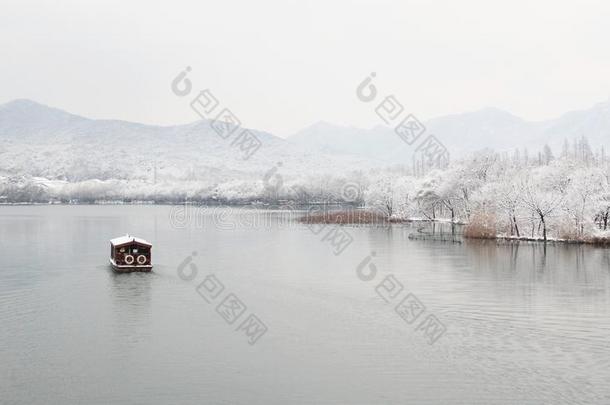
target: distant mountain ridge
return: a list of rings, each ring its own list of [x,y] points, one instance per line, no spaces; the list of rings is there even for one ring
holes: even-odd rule
[[[379,125],[369,129],[341,126],[320,122],[302,130],[286,139],[261,131],[251,130],[264,144],[251,159],[244,160],[230,141],[219,137],[205,120],[174,126],[156,126],[117,120],[98,120],[86,118],[21,98],[0,106],[0,176],[23,175],[72,181],[88,179],[150,179],[154,176],[175,180],[204,178],[209,182],[221,182],[260,177],[280,161],[283,172],[297,175],[323,173],[336,175],[345,172],[401,164],[410,167],[412,154],[417,144],[408,146],[387,126]],[[558,154],[565,139],[587,136],[592,146],[610,145],[610,100],[586,110],[569,112],[556,119],[538,122],[527,121],[499,109],[488,108],[473,112],[443,116],[425,121],[426,134],[433,134],[445,144],[453,158],[484,148],[503,150],[527,147],[534,150],[548,143]]]
[[[209,121],[201,120],[188,124],[172,126],[156,126],[116,120],[98,120],[82,117],[28,100],[21,99],[0,105],[0,176],[22,175],[72,181],[80,181],[90,179],[152,179],[154,175],[169,181],[203,178],[210,183],[221,183],[237,179],[259,178],[275,164],[282,161],[284,173],[310,172],[340,172],[363,166],[376,166],[384,163],[358,157],[324,155],[315,150],[295,145],[283,139],[262,131],[250,130],[261,142],[261,148],[247,160],[244,155],[233,142],[236,135],[229,139],[223,139],[211,127]]]
[[[423,122],[427,134],[434,134],[448,149],[453,156],[457,157],[484,148],[499,150],[510,150],[516,148],[540,149],[547,143],[558,153],[564,140],[586,136],[593,146],[610,145],[610,100],[597,104],[590,109],[566,113],[555,119],[543,121],[527,121],[512,114],[495,108],[486,108],[478,111],[437,117]],[[389,163],[405,162],[405,156],[410,156],[414,147],[405,145],[389,126],[380,126],[368,129],[337,126],[326,123],[317,123],[298,132],[286,139],[297,144],[320,150],[331,150],[335,153],[363,156],[369,158],[379,159],[383,156]]]

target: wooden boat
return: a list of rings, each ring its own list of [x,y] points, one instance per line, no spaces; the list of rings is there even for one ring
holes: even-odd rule
[[[143,239],[127,235],[110,240],[111,250],[110,264],[116,272],[132,272],[137,271],[144,272],[148,272],[152,270],[151,254],[152,244]]]

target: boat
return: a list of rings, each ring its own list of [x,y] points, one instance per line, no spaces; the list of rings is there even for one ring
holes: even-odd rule
[[[152,244],[143,239],[128,235],[115,238],[110,240],[111,250],[110,263],[114,271],[122,273],[125,272],[150,272],[153,267],[151,257]]]

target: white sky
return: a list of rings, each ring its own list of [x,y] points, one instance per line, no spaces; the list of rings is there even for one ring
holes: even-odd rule
[[[410,111],[422,119],[494,106],[531,120],[550,118],[573,109],[587,108],[610,97],[610,1],[371,1],[295,1],[291,0],[187,1],[52,1],[0,0],[0,104],[16,98],[27,98],[93,118],[115,118],[153,124],[174,124],[194,121],[196,117],[188,106],[188,97],[179,98],[170,91],[170,82],[186,65],[193,67],[190,77],[196,89],[210,88],[223,104],[235,112],[245,126],[286,136],[319,120],[365,127],[380,124],[371,105],[358,101],[354,89],[368,73],[377,72],[376,84],[381,94],[394,94]]]

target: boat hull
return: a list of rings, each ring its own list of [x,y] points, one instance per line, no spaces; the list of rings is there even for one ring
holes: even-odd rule
[[[115,263],[111,258],[110,260],[110,264],[114,271],[118,273],[142,272],[150,272],[154,266],[150,265],[119,265]]]

